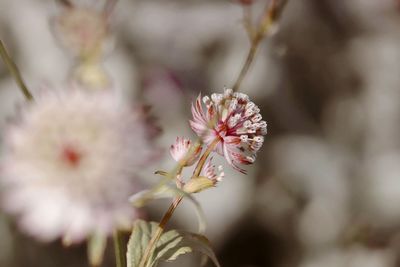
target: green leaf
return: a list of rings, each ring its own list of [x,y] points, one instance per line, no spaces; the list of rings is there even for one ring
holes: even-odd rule
[[[156,266],[159,261],[172,261],[176,259],[181,255],[196,251],[208,256],[214,263],[218,267],[220,266],[207,238],[202,235],[198,234],[174,230],[171,230],[162,234],[153,251],[151,254],[146,267],[151,267]],[[148,222],[141,220],[135,222],[132,234],[128,243],[127,260],[127,267],[138,267],[142,257],[151,238],[158,228],[158,223],[152,222]]]

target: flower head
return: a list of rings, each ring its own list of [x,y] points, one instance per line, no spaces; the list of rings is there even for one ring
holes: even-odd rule
[[[181,137],[177,137],[175,142],[170,148],[170,153],[174,160],[180,163],[184,166],[190,166],[194,164],[198,159],[200,155],[202,149],[201,145],[197,144],[193,145],[190,139],[185,138]]]
[[[199,95],[196,101],[192,106],[192,112],[193,118],[190,122],[191,127],[204,142],[209,145],[216,139],[220,140],[215,149],[216,152],[224,156],[230,165],[238,171],[245,173],[243,169],[239,167],[239,164],[252,164],[255,160],[256,153],[261,147],[264,140],[264,136],[267,132],[267,123],[263,121],[260,113],[260,109],[252,102],[246,94],[234,92],[230,89],[225,89],[223,94],[212,94],[211,98],[205,95],[202,100],[206,107],[205,111],[201,102],[201,96]]]
[[[149,142],[146,138],[146,128],[140,115],[122,103],[112,91],[91,94],[76,90],[61,93],[48,92],[35,98],[35,102],[24,108],[18,121],[9,127],[4,139],[4,152],[1,161],[0,181],[4,187],[2,203],[6,210],[18,216],[21,227],[30,234],[42,240],[53,240],[60,237],[65,237],[72,242],[80,241],[95,232],[106,234],[117,228],[129,228],[133,219],[137,217],[137,212],[128,201],[129,196],[139,190],[137,171],[152,159],[153,153]]]

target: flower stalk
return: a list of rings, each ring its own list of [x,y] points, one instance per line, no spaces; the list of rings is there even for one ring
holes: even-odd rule
[[[26,85],[22,77],[18,68],[12,59],[9,55],[2,41],[0,39],[0,53],[1,57],[9,71],[15,80],[21,91],[27,100],[32,101],[33,97]]]
[[[271,0],[267,6],[256,30],[254,30],[251,24],[251,12],[249,7],[245,7],[244,14],[244,22],[251,44],[246,60],[234,85],[232,88],[233,92],[238,90],[250,67],[253,62],[260,43],[270,30],[272,25],[273,25],[279,16],[287,0]],[[151,255],[155,248],[157,243],[165,229],[166,225],[172,216],[174,212],[184,197],[180,196],[175,198],[162,218],[155,233],[152,237],[140,261],[139,267],[145,267]],[[198,161],[190,181],[198,178],[209,156],[215,149],[222,140],[220,136],[217,136],[207,147],[207,148]],[[178,178],[185,164],[180,163],[179,173],[173,176]],[[191,157],[193,155],[193,151],[189,151],[187,157]]]
[[[267,36],[269,34],[272,27],[279,17],[282,11],[288,0],[271,0],[267,5],[264,11],[259,24],[256,30],[254,30],[251,24],[251,18],[250,7],[246,6],[242,7],[245,9],[244,14],[244,21],[245,27],[249,37],[251,44],[244,64],[242,68],[236,81],[232,87],[233,91],[238,91],[242,82],[254,60],[256,54],[258,49],[259,45],[266,35]]]
[[[157,243],[165,229],[166,225],[172,216],[174,212],[182,200],[184,196],[180,196],[175,198],[162,218],[158,226],[156,233],[152,237],[142,257],[140,262],[139,267],[145,267],[147,262],[148,262],[149,258]],[[220,138],[216,138],[207,148],[199,160],[191,179],[195,179],[200,173],[208,157],[220,140]],[[176,175],[179,176],[183,168],[183,167],[179,168],[179,173]],[[188,152],[191,153],[191,151]]]

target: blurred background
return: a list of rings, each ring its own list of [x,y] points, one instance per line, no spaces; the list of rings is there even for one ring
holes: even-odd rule
[[[225,179],[217,188],[195,195],[203,206],[208,222],[207,234],[223,267],[238,267],[390,267],[400,265],[400,2],[396,0],[289,0],[275,34],[263,42],[252,67],[241,88],[261,109],[261,113],[268,124],[269,132],[255,164],[246,176],[234,171],[219,156],[216,160],[225,166]],[[157,143],[165,149],[162,161],[148,171],[149,180],[157,179],[151,174],[154,170],[171,168],[174,163],[166,151],[177,135],[195,138],[189,127],[190,103],[199,93],[221,92],[224,86],[232,86],[245,59],[249,45],[242,21],[242,6],[232,0],[120,0],[116,5],[111,18],[111,34],[102,64],[113,86],[120,89],[127,101],[146,103],[152,107],[152,111],[163,131]],[[63,87],[76,63],[70,52],[65,51],[54,36],[54,18],[61,10],[54,0],[0,0],[0,36],[7,46],[33,93],[45,87]],[[19,232],[13,219],[0,212],[0,267],[70,267],[87,266],[85,244],[64,249],[60,243],[42,244]],[[0,63],[0,128],[4,127],[23,97],[4,66]],[[196,230],[196,218],[192,204],[184,202],[168,226],[191,230]],[[156,201],[142,212],[145,218],[158,221],[168,206],[168,201]],[[187,255],[164,266],[199,266],[199,257]],[[110,244],[103,266],[113,266],[113,250]],[[258,13],[268,0],[254,0],[254,14]]]

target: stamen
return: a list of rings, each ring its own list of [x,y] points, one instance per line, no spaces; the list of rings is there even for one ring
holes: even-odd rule
[[[247,156],[246,159],[247,159],[249,163],[254,163],[255,161],[255,156],[253,155],[251,156]]]
[[[246,120],[243,124],[244,127],[247,128],[251,127],[252,125],[251,121],[250,120]]]
[[[254,141],[258,143],[263,143],[264,141],[264,137],[262,136],[256,136],[253,138],[253,142]]]
[[[246,117],[249,117],[255,114],[254,110],[252,109],[246,109],[245,114]]]
[[[247,103],[245,109],[246,107],[246,111],[248,109],[252,109],[256,106],[255,105],[253,102],[249,102]]]
[[[237,109],[238,103],[237,99],[232,99],[230,103],[229,108],[232,112],[233,111]]]
[[[258,123],[258,126],[261,128],[266,128],[267,126],[267,125],[266,121],[262,121]]]
[[[251,120],[251,121],[255,123],[260,121],[262,118],[261,114],[258,113],[252,117]]]
[[[229,88],[225,88],[224,91],[224,97],[227,98],[228,98],[232,97],[233,91],[233,90]]]
[[[209,97],[210,96],[204,96],[202,99],[203,103],[207,106],[209,106],[211,101]]]

